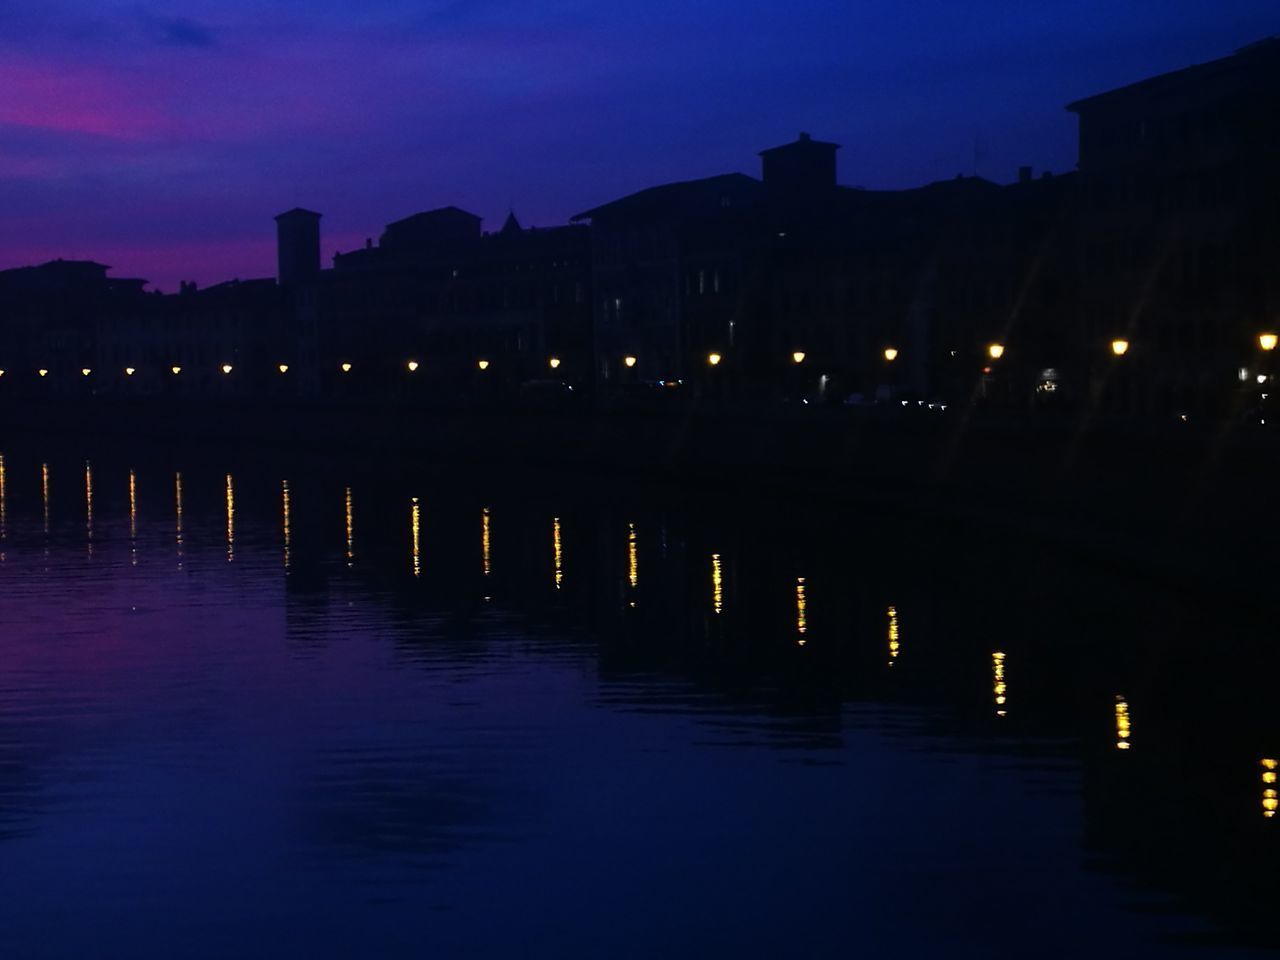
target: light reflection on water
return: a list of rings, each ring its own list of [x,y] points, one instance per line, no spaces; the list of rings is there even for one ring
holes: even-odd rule
[[[984,597],[1018,592],[959,573],[940,552],[918,567],[851,556],[837,529],[769,521],[773,505],[752,507],[749,522],[663,501],[462,482],[436,488],[367,470],[295,468],[287,474],[230,463],[171,464],[4,453],[0,458],[0,533],[6,540],[0,611],[0,863],[23,882],[0,898],[0,939],[23,956],[398,956],[550,953],[559,956],[988,956],[990,904],[1002,904],[1002,945],[1013,955],[1044,955],[1044,930],[1053,929],[1063,952],[1160,956],[1168,934],[1213,930],[1210,920],[1126,909],[1133,891],[1083,867],[1079,838],[1123,871],[1128,838],[1167,822],[1209,851],[1260,849],[1277,802],[1265,720],[1237,704],[1230,757],[1206,723],[1204,757],[1176,720],[1177,683],[1153,693],[1167,650],[1140,671],[1115,597],[1088,607],[1073,588],[1056,611],[1076,611],[1090,630],[1063,627],[1052,644],[1012,625],[1052,621],[1039,606],[1004,605],[998,639],[985,616]],[[1234,772],[1203,810],[1178,794],[1207,756]],[[86,510],[50,499],[50,475],[71,476],[83,463]],[[1140,710],[1142,749],[1116,754],[1130,743],[1130,694]],[[1008,712],[1008,665],[1017,664],[1018,710]],[[546,519],[551,518],[554,591],[547,587]],[[355,566],[355,497],[361,505],[361,564]],[[911,656],[901,657],[900,618],[908,618]],[[643,544],[645,602],[635,605]],[[1197,688],[1194,709],[1202,712],[1214,693]],[[573,547],[573,576],[565,578],[565,541]],[[1080,646],[1096,634],[1105,659]],[[122,930],[124,911],[146,920]]]

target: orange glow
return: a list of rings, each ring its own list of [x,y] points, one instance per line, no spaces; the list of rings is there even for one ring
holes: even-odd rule
[[[998,343],[993,343],[988,346],[987,353],[992,360],[997,360],[1001,358],[1005,351],[1005,345]]]
[[[626,367],[631,368],[635,366],[637,362],[637,357],[629,355],[624,358],[624,363]]]
[[[886,361],[893,362],[898,357],[899,353],[897,348],[891,346],[884,348],[883,355]]]
[[[1111,351],[1116,356],[1122,356],[1126,354],[1130,345],[1127,339],[1120,338],[1111,341]]]
[[[1268,352],[1273,350],[1277,347],[1278,338],[1275,333],[1268,332],[1258,335],[1258,342],[1261,349]]]

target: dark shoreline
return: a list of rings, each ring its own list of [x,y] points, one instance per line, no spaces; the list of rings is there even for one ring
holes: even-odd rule
[[[76,436],[115,449],[134,445],[191,452],[224,448],[257,458],[280,454],[365,459],[374,455],[410,468],[482,471],[524,469],[545,477],[565,475],[606,487],[657,483],[733,496],[770,496],[819,500],[837,508],[886,512],[902,516],[906,532],[911,524],[950,525],[982,537],[1014,537],[1179,579],[1199,578],[1225,587],[1263,580],[1259,561],[1267,552],[1276,450],[1270,434],[1235,426],[1092,424],[1087,431],[1070,422],[912,409],[868,412],[817,408],[773,409],[755,414],[707,405],[677,410],[432,410],[409,406],[281,407],[98,402],[0,411],[3,435],[29,446]]]

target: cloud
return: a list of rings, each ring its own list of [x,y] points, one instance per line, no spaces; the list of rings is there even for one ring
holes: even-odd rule
[[[147,32],[158,42],[167,45],[205,49],[215,47],[216,41],[213,29],[192,19],[185,17],[162,17],[145,10],[140,10],[139,15]]]

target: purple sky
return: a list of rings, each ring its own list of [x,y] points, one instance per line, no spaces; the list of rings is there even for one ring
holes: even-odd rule
[[[872,187],[901,187],[975,171],[1003,182],[1023,163],[1065,171],[1075,163],[1074,118],[1062,109],[1066,101],[1222,54],[1280,30],[1280,11],[1264,0],[724,0],[179,0],[150,4],[117,0],[2,0],[0,24],[0,269],[60,256],[94,258],[169,290],[182,278],[205,282],[274,274],[274,214],[299,204],[324,213],[324,254],[357,246],[392,219],[454,203],[498,226],[511,205],[526,224],[551,225],[603,201],[655,183],[736,170],[757,174],[757,150],[791,140],[800,129],[841,144],[840,181]]]

